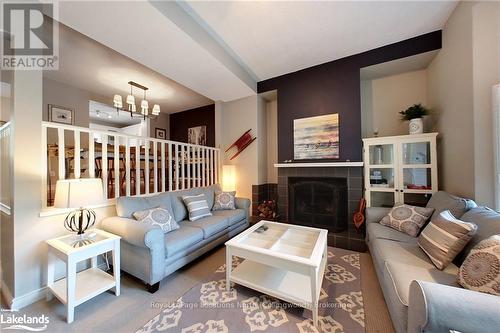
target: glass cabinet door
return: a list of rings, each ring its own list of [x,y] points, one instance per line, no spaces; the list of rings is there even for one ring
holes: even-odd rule
[[[401,164],[399,182],[398,187],[403,196],[401,201],[407,204],[418,206],[425,206],[430,197],[434,186],[433,182],[432,165],[432,149],[430,140],[420,142],[403,142],[400,146],[400,160]]]

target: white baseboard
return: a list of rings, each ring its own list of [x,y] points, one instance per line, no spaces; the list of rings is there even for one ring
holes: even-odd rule
[[[10,295],[10,299],[9,306],[10,304],[10,309],[19,310],[25,307],[45,298],[47,293],[47,288],[46,286],[30,292],[21,296],[13,298]],[[99,269],[107,268],[105,261],[96,267],[101,268]],[[2,291],[6,289],[3,287]]]

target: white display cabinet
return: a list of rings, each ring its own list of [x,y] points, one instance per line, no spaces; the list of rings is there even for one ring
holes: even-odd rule
[[[363,139],[364,149],[364,181],[365,196],[368,207],[392,207],[397,203],[404,203],[412,205],[424,206],[432,194],[438,190],[437,158],[436,143],[437,133],[425,133],[423,134],[369,138]]]

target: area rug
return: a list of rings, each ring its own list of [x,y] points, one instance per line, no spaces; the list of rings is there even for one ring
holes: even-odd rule
[[[341,249],[328,247],[328,258],[320,296],[318,328],[312,325],[312,312],[239,285],[234,285],[228,293],[225,289],[225,265],[218,268],[214,274],[191,289],[171,305],[153,301],[152,305],[163,310],[140,329],[136,333],[164,332],[201,333],[250,332],[298,332],[311,333],[318,332],[339,333],[343,332],[354,333],[365,332],[365,321],[363,299],[361,288],[360,260],[359,253]],[[242,260],[234,257],[233,268],[240,264]]]

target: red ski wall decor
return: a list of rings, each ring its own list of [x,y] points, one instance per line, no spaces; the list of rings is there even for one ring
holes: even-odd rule
[[[229,159],[232,160],[235,158],[247,147],[255,140],[256,140],[256,137],[252,138],[251,134],[250,133],[251,129],[247,131],[231,145],[224,151],[227,152],[235,146],[237,150],[236,153]]]

